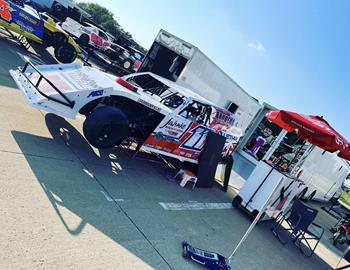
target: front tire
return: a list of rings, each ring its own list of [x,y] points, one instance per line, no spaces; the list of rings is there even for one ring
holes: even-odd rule
[[[118,145],[125,139],[129,132],[129,122],[127,118],[123,112],[117,108],[109,106],[102,106],[96,108],[89,114],[84,122],[83,127],[83,132],[85,137],[91,145],[99,149],[103,149],[110,148],[114,146]]]
[[[55,56],[58,61],[62,63],[71,63],[75,60],[77,56],[77,52],[73,45],[66,43],[67,44],[62,44],[56,47],[54,51]]]

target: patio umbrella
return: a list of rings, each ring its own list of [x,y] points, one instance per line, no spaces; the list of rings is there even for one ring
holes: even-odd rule
[[[299,136],[312,144],[330,152],[334,152],[339,151],[338,156],[345,159],[350,160],[350,143],[342,136],[330,126],[328,122],[319,116],[308,115],[304,115],[293,112],[281,110],[275,111],[269,111],[266,115],[267,119],[272,122],[289,132],[296,131]]]

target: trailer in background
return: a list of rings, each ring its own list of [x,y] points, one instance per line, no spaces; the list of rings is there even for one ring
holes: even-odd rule
[[[234,114],[240,124],[239,128],[244,132],[261,107],[257,99],[251,96],[201,51],[196,47],[189,43],[161,29],[144,59],[141,66],[138,71],[141,72],[151,72],[173,81],[180,85],[188,88],[204,97],[219,106],[224,107]]]
[[[36,8],[47,12],[52,15],[56,18],[62,21],[63,21],[68,17],[74,18],[75,20],[80,21],[80,17],[83,16],[87,18],[91,18],[91,16],[86,12],[80,8],[78,6],[73,0],[31,0],[32,5]]]
[[[317,147],[315,147],[310,152],[303,162],[299,170],[301,172],[299,177],[306,185],[303,197],[307,199],[311,199],[323,201],[329,201],[341,188],[345,181],[350,176],[350,166],[346,161],[338,157],[336,153],[331,153]]]

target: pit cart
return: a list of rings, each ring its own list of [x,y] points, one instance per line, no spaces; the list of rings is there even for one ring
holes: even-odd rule
[[[232,114],[226,110],[218,107],[191,91],[152,73],[141,73],[131,74],[121,78],[100,71],[94,68],[77,64],[64,64],[35,66],[28,60],[23,68],[9,71],[11,75],[31,106],[60,116],[74,119],[79,113],[86,116],[83,126],[83,133],[88,142],[96,148],[108,148],[118,145],[129,136],[143,142],[141,149],[193,163],[198,163],[198,157],[203,148],[208,131],[213,131],[226,136],[226,143],[221,155],[226,156],[231,154],[239,138],[236,134],[235,120]]]
[[[59,27],[51,17],[44,13],[41,14],[32,7],[28,5],[22,0],[0,0],[0,26],[8,30],[10,30],[26,38],[27,40],[36,42],[46,47],[52,46],[54,49],[54,54],[57,60],[62,63],[72,63],[80,52],[79,48],[73,39]]]

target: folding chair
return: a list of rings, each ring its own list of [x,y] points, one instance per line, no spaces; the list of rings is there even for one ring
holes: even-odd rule
[[[295,200],[291,208],[285,215],[281,214],[276,219],[276,225],[272,229],[272,231],[282,244],[286,245],[285,244],[293,242],[305,256],[310,257],[312,256],[322,236],[323,236],[324,230],[321,226],[313,222],[315,219],[318,212],[316,209],[307,206],[300,201],[299,200]],[[284,241],[281,236],[283,231],[288,233],[289,240]],[[315,242],[314,246],[311,245],[311,241]],[[286,227],[282,226],[286,224]],[[306,246],[307,250],[304,250]]]

